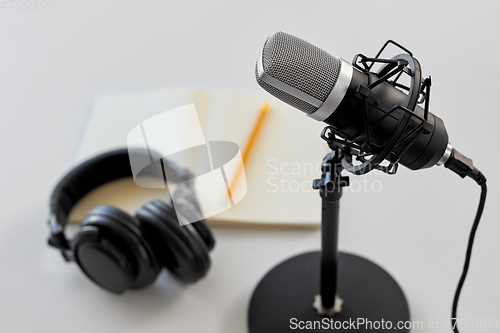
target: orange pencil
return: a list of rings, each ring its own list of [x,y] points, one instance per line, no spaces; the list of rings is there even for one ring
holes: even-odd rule
[[[242,156],[242,161],[243,163],[239,165],[237,170],[228,188],[228,193],[231,197],[231,190],[234,190],[235,186],[237,182],[242,169],[247,160],[249,154],[259,133],[263,123],[270,108],[270,104],[266,101],[261,107],[258,117],[256,121],[249,137],[244,148]]]

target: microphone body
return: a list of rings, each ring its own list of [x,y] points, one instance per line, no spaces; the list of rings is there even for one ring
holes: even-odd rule
[[[420,135],[400,158],[399,163],[413,170],[428,168],[437,164],[443,156],[448,145],[448,136],[443,120],[429,111],[427,120],[432,126],[430,133]],[[364,110],[363,100],[355,96],[358,85],[368,86],[368,77],[357,69],[353,67],[352,77],[344,97],[334,111],[323,121],[339,130],[349,139],[353,139],[363,134],[365,130],[363,114]],[[408,96],[387,82],[383,82],[371,90],[371,98],[367,101],[369,124],[375,124],[388,110],[397,105],[405,105]],[[399,112],[388,116],[371,132],[371,145],[380,147],[396,125]],[[425,110],[417,105],[412,111],[423,118]],[[409,132],[417,125],[417,120],[408,126],[403,136]],[[344,61],[343,66],[353,66]],[[378,79],[375,75],[371,75],[373,81]]]
[[[331,55],[313,45],[298,38],[282,32],[277,32],[269,37],[263,47],[256,64],[255,75],[260,86],[276,97],[306,113],[309,117],[332,126],[346,139],[361,145],[366,142],[365,100],[356,93],[359,86],[367,87],[371,83],[379,79],[374,73],[370,77],[342,59]],[[427,126],[427,131],[418,136],[400,157],[399,163],[413,170],[426,168],[444,163],[449,155],[450,146],[448,142],[448,136],[444,123],[440,118],[429,112],[426,121],[432,126]],[[384,80],[383,82],[372,88],[366,101],[368,124],[374,125],[396,105],[408,106],[412,112],[423,118],[424,110],[413,101],[408,102],[409,96]],[[379,152],[397,124],[402,110],[395,110],[370,131],[370,151]],[[420,123],[416,117],[412,117],[402,137],[411,132]],[[396,152],[391,152],[386,159],[393,162],[397,156]],[[417,66],[415,75],[421,76],[419,65]]]

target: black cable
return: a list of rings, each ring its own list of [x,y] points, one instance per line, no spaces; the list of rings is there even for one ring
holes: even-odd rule
[[[475,235],[484,209],[487,191],[486,179],[479,171],[475,170],[476,172],[469,176],[476,180],[481,187],[481,193],[479,203],[473,225],[470,233],[466,255],[465,261],[462,274],[455,292],[452,310],[452,316],[451,320],[452,328],[455,333],[459,333],[457,322],[457,309],[459,297],[467,275],[469,267]]]

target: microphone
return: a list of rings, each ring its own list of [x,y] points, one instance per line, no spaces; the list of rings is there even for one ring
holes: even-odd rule
[[[331,126],[334,133],[359,147],[366,153],[378,154],[391,162],[399,163],[413,170],[428,168],[434,165],[441,165],[448,161],[453,152],[453,148],[448,141],[448,136],[443,120],[417,105],[419,95],[424,84],[419,63],[411,54],[402,54],[386,62],[385,67],[377,73],[363,72],[343,59],[333,56],[321,49],[299,38],[283,32],[276,32],[267,39],[263,46],[256,63],[255,71],[256,79],[259,85],[277,98],[298,109],[317,121],[322,121]],[[397,66],[404,63],[412,65],[405,68],[405,72],[412,75],[412,84],[407,95],[384,77]],[[388,147],[387,141],[398,132],[397,136]],[[365,173],[358,168],[349,171],[356,173]],[[382,154],[387,147],[391,150]],[[367,90],[376,81],[376,85]]]
[[[430,78],[423,80],[419,63],[407,49],[392,41],[387,41],[375,58],[369,58],[361,54],[356,55],[352,65],[303,40],[283,32],[276,32],[265,41],[256,63],[255,76],[259,85],[277,98],[307,114],[311,118],[328,124],[321,135],[332,149],[343,149],[342,167],[355,174],[363,174],[375,168],[394,174],[399,163],[413,170],[428,168],[434,165],[443,165],[463,178],[470,177],[482,187],[479,204],[469,238],[464,268],[454,296],[451,322],[454,332],[458,333],[457,320],[457,309],[459,297],[467,275],[475,235],[484,207],[487,193],[486,178],[473,164],[472,160],[459,153],[448,141],[448,135],[443,121],[429,111]],[[379,55],[390,42],[407,52],[388,59],[380,59]],[[407,87],[397,82],[403,72],[409,75],[411,84]],[[375,63],[384,64],[376,73],[370,71]],[[361,164],[355,166],[352,162],[352,155],[356,155]],[[380,163],[385,159],[390,162],[389,167],[381,167]],[[425,102],[424,108],[417,105]],[[367,161],[366,156],[372,156]]]

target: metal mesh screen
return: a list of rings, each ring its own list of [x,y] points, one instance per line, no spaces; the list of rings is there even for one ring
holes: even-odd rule
[[[331,55],[317,47],[301,39],[283,32],[277,32],[268,38],[264,47],[262,56],[263,68],[266,74],[315,98],[324,102],[333,88],[338,78],[341,66],[341,60]],[[256,72],[257,81],[260,86],[273,95],[287,103],[309,114],[315,112],[317,108],[293,96],[266,83],[259,79]]]
[[[258,76],[257,63],[255,69],[255,73],[258,84],[264,89],[271,94],[286,103],[308,114],[314,113],[317,109],[316,107],[302,100],[279,89],[278,89],[271,85],[261,80]]]

